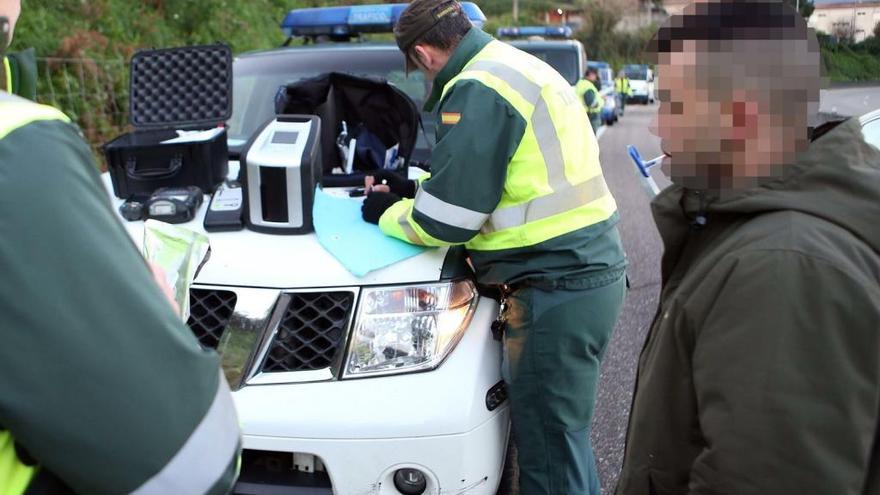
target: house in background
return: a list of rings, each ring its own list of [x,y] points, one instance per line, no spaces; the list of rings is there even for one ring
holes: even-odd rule
[[[860,42],[873,35],[874,28],[880,21],[880,1],[876,0],[827,1],[821,2],[816,2],[814,11],[809,20],[808,25],[817,31],[843,38],[849,38],[856,42]]]
[[[584,25],[584,12],[583,8],[572,3],[559,3],[544,13],[544,24],[549,25],[566,25],[571,27],[576,31],[582,29]]]
[[[621,19],[616,27],[617,30],[628,31],[637,30],[655,24],[661,23],[667,16],[663,8],[648,0],[593,0],[597,3],[601,3],[611,7],[621,14]],[[544,13],[544,23],[550,25],[568,25],[577,31],[584,28],[586,24],[586,11],[590,6],[585,7],[579,2],[560,2]],[[684,5],[688,1],[681,0]]]

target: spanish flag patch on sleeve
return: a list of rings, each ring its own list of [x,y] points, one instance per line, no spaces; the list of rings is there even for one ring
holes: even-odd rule
[[[443,112],[441,114],[441,123],[445,125],[454,125],[458,123],[461,119],[461,113]]]

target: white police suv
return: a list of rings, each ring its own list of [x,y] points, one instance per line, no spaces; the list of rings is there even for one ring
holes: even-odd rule
[[[508,406],[500,373],[501,351],[489,328],[499,309],[495,301],[478,295],[461,250],[434,249],[358,278],[321,247],[315,235],[272,235],[243,230],[208,234],[212,251],[191,292],[190,327],[203,345],[218,350],[234,396],[243,433],[243,460],[236,494],[496,494],[503,477],[509,425]],[[274,116],[274,98],[280,86],[333,71],[386,79],[420,105],[430,87],[419,73],[405,77],[403,56],[393,43],[379,44],[356,41],[365,32],[389,31],[405,5],[384,5],[295,10],[289,14],[281,26],[290,37],[304,36],[317,43],[243,54],[234,60],[233,114],[228,123],[231,179],[238,175],[238,155],[261,125]],[[432,121],[426,118],[427,136],[420,137],[413,159],[428,160]],[[465,11],[476,25],[486,20],[475,4],[465,4]],[[206,203],[186,228],[202,232]],[[136,240],[144,234],[142,222],[125,223]],[[402,360],[399,348],[410,349],[413,354]],[[417,336],[424,345],[411,345]]]

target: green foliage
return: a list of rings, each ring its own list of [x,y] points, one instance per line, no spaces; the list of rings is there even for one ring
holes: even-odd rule
[[[234,53],[278,46],[285,40],[278,26],[286,12],[295,8],[335,5],[373,3],[384,0],[141,0],[26,0],[16,31],[12,50],[33,46],[41,60],[38,99],[59,107],[79,122],[90,142],[98,146],[126,130],[128,73],[126,63],[138,49],[224,42],[231,46]],[[643,49],[657,28],[653,27],[635,32],[614,31],[621,14],[601,1],[518,0],[520,13],[518,25],[539,24],[544,21],[543,13],[563,3],[585,7],[585,29],[576,35],[584,43],[590,60],[606,60],[616,68],[626,63],[645,63]],[[880,27],[874,29],[875,37],[857,45],[838,44],[827,36],[822,40],[823,58],[832,80],[880,80]],[[493,34],[499,26],[514,24],[512,10],[513,0],[475,0],[489,17],[485,30]],[[806,16],[813,10],[812,0],[801,0],[801,13]],[[793,4],[798,0],[785,0]]]
[[[823,59],[828,77],[833,81],[880,81],[880,44],[873,42],[870,48],[863,43],[856,46],[841,44],[834,48],[822,48]]]
[[[804,18],[809,18],[812,14],[814,10],[815,6],[813,0],[784,0],[793,7],[797,7],[799,2],[800,9],[799,11]]]
[[[880,37],[871,37],[859,43],[852,43],[845,39],[841,39],[819,32],[818,37],[821,49],[823,63],[829,78],[833,81],[880,81]]]
[[[620,13],[609,6],[598,2],[590,4],[585,10],[585,29],[578,33],[577,37],[584,45],[589,59],[606,61],[616,69],[627,63],[644,63],[646,59],[644,49],[650,39],[656,31],[656,26],[651,26],[635,32],[626,32],[614,31],[621,18]]]
[[[228,43],[236,52],[279,45],[284,40],[278,25],[287,10],[309,3],[304,1],[266,0],[149,0],[138,2],[123,0],[30,0],[23,5],[24,10],[16,31],[15,46],[34,46],[41,57],[68,57],[129,58],[136,49],[193,44],[203,44],[221,41]]]

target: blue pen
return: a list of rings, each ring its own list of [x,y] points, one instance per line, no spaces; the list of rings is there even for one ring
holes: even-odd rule
[[[650,169],[662,162],[666,155],[662,155],[646,162],[641,157],[637,149],[632,145],[628,145],[627,150],[629,155],[635,164],[646,191],[652,198],[659,194],[660,189],[650,174]]]

